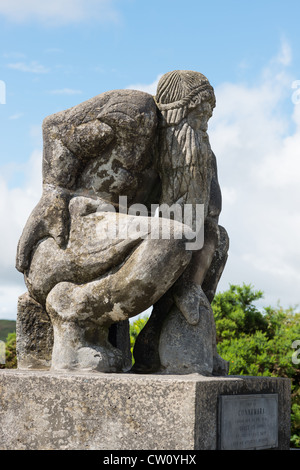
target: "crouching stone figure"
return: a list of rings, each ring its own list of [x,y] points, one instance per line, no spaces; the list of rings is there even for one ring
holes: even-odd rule
[[[226,260],[228,240],[225,230],[217,226],[221,200],[217,178],[215,158],[210,148],[206,128],[214,103],[213,91],[206,78],[197,72],[175,71],[164,76],[159,85],[156,99],[146,93],[130,90],[117,90],[105,93],[65,111],[50,116],[43,122],[43,192],[40,200],[27,221],[18,245],[17,269],[23,273],[28,292],[19,299],[17,336],[19,368],[51,368],[55,370],[91,370],[103,372],[129,371],[131,364],[127,320],[155,305],[149,323],[135,348],[135,372],[180,373],[198,372],[206,375],[226,373],[226,363],[217,355],[213,315],[210,304]],[[202,229],[205,241],[199,245],[197,236],[198,220],[193,214],[188,223],[175,215],[172,220],[154,216],[153,208],[162,203],[182,207],[203,207]],[[201,344],[183,360],[186,343]],[[183,329],[181,339],[175,331],[179,326]],[[161,235],[168,227],[168,237]]]

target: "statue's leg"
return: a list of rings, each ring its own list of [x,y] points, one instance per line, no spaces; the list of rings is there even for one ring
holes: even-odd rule
[[[110,344],[122,352],[122,357],[123,369],[127,370],[131,369],[132,365],[131,343],[130,338],[130,324],[129,320],[125,320],[120,322],[112,324],[109,329],[108,338]]]
[[[219,231],[220,235],[219,239],[219,243],[214,253],[214,255],[208,270],[207,271],[202,284],[202,288],[206,295],[209,301],[212,302],[217,288],[218,283],[220,279],[226,264],[228,256],[229,242],[229,238],[227,233],[225,229],[221,226],[219,226]]]
[[[149,320],[137,338],[133,352],[135,360],[133,371],[137,373],[155,372],[161,370],[161,360],[164,362],[168,371],[190,371],[220,375],[227,375],[228,365],[216,352],[216,331],[212,308],[210,304],[212,300],[219,280],[226,262],[228,249],[228,237],[226,231],[213,221],[208,221],[205,228],[205,244],[201,251],[193,253],[192,259],[188,267],[169,291],[154,305]],[[185,349],[191,348],[190,353],[181,355],[182,351],[181,343],[185,345]],[[170,336],[174,332],[176,341],[170,341]],[[189,364],[187,355],[191,357],[191,364]],[[186,342],[185,335],[191,340]],[[163,338],[161,341],[161,333],[163,329]],[[173,347],[169,344],[173,342]],[[207,366],[202,365],[206,362]]]
[[[81,285],[77,285],[70,282],[61,282],[54,287],[47,298],[46,307],[52,321],[54,330],[54,346],[52,358],[52,367],[62,369],[75,367],[80,368],[88,368],[103,371],[121,370],[122,366],[119,357],[113,357],[116,351],[108,344],[108,330],[111,324],[130,318],[144,311],[156,302],[174,283],[186,268],[191,258],[190,252],[186,251],[185,244],[186,240],[184,238],[177,240],[143,240],[126,261],[118,270],[100,279]]]
[[[218,223],[212,219],[208,219],[205,221],[204,244],[201,250],[192,252],[192,259],[188,268],[178,280],[176,284],[172,290],[174,295],[174,300],[177,306],[189,324],[196,325],[199,320],[199,314],[201,306],[205,307],[208,299],[203,291],[203,283],[206,276],[209,271],[217,249],[220,242],[220,233]]]
[[[202,281],[208,269],[218,242],[219,236],[217,224],[207,222],[205,228],[204,245],[201,251],[192,251],[192,258],[190,264],[171,289],[154,306],[148,321],[136,340],[133,353],[135,361],[133,371],[137,373],[152,372],[159,371],[161,364],[159,354],[159,346],[161,330],[170,310],[176,305],[188,324],[193,325],[197,325],[199,321],[200,308],[206,308],[208,302],[201,288]]]
[[[159,370],[161,365],[159,353],[159,345],[161,330],[164,322],[170,310],[174,304],[174,300],[170,290],[154,304],[151,314],[146,324],[139,334],[135,342],[133,353],[135,362],[131,371],[135,373],[153,373]]]
[[[206,345],[211,344],[211,352],[213,359],[213,364],[212,375],[226,375],[228,372],[228,363],[217,354],[216,334],[216,330],[213,312],[210,304],[213,300],[218,283],[226,263],[229,245],[229,239],[226,230],[220,226],[212,219],[207,219],[205,227],[205,241],[203,249],[193,254],[193,258],[188,268],[180,278],[174,287],[174,297],[176,305],[187,320],[195,318],[195,324],[198,329],[197,320],[201,322],[201,316],[206,317],[206,337],[202,339],[204,343],[210,336],[211,342]],[[174,354],[170,350],[170,357],[173,358]],[[199,329],[199,341],[202,333]],[[178,327],[177,323],[173,323]],[[187,324],[186,328],[190,328]],[[191,320],[189,323],[193,324]]]
[[[203,281],[202,286],[203,291],[208,299],[210,303],[212,302],[217,288],[218,283],[223,272],[228,256],[229,242],[229,238],[226,230],[221,226],[219,226],[219,242],[214,254],[212,261]],[[226,375],[228,372],[228,364],[217,352],[215,347],[213,375]]]

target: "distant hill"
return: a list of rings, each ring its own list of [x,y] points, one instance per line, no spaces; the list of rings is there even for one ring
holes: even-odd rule
[[[0,320],[0,340],[5,341],[6,341],[7,337],[8,334],[16,331],[16,321],[10,320]]]

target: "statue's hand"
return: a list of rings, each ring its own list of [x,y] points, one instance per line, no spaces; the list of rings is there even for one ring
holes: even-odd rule
[[[69,216],[68,205],[70,197],[64,190],[58,189],[50,186],[45,188],[42,196],[39,202],[32,212],[26,224],[18,244],[16,260],[16,267],[19,272],[24,272],[29,268],[30,264],[32,251],[36,244],[42,239],[48,237],[52,237],[61,249],[67,244],[69,235]]]

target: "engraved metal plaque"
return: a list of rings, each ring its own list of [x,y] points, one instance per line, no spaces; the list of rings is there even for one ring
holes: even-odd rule
[[[219,410],[218,447],[222,450],[246,450],[276,448],[278,445],[278,394],[255,394],[251,395],[224,395],[219,397]]]

